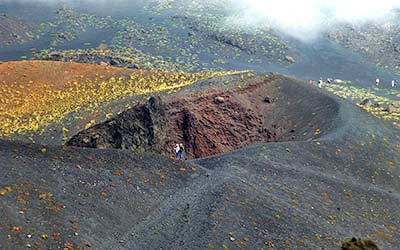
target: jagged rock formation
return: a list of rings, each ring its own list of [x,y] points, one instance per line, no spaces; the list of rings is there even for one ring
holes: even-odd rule
[[[115,118],[93,127],[73,137],[67,144],[77,146],[93,148],[105,148],[128,149],[136,151],[147,151],[162,152],[165,141],[167,125],[165,110],[165,105],[160,98],[152,97],[147,103],[139,105],[123,113]]]

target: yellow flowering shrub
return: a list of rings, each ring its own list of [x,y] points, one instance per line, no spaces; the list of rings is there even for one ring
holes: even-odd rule
[[[359,102],[367,98],[372,100],[376,102],[380,106],[374,107],[362,105],[358,103],[356,105],[370,113],[375,116],[382,119],[390,121],[395,127],[400,127],[400,111],[389,112],[384,106],[391,104],[397,107],[400,107],[400,102],[397,97],[399,94],[396,89],[390,89],[390,90],[374,88],[365,88],[353,86],[345,85],[331,84],[333,85],[324,85],[325,89],[344,99],[347,99],[353,102]]]
[[[57,82],[53,82],[46,75],[39,79],[29,76],[31,70],[26,69],[27,72],[17,72],[20,67],[9,67],[8,77],[0,78],[0,136],[5,136],[37,131],[41,128],[60,121],[69,113],[81,110],[96,110],[100,105],[122,97],[137,94],[145,94],[174,89],[189,85],[204,78],[234,74],[233,72],[195,73],[153,71],[120,69],[116,70],[108,67],[95,66],[95,70],[102,70],[89,78],[84,75],[79,75],[71,80],[58,79]],[[50,65],[55,63],[54,70],[47,73],[49,77],[58,70],[62,69],[62,73],[69,72],[64,64],[82,67],[87,66],[72,63],[36,62]],[[24,63],[31,63],[30,67],[44,67],[30,62],[20,62]],[[0,72],[5,67],[1,65]]]

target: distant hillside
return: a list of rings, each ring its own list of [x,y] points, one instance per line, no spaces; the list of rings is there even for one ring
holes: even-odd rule
[[[27,23],[14,18],[9,16],[5,14],[0,13],[0,46],[14,45],[25,42],[32,39],[33,37],[32,31],[33,25]]]
[[[400,28],[398,24],[398,20],[393,20],[384,24],[371,22],[358,25],[344,24],[339,25],[327,34],[329,38],[343,46],[363,55],[367,58],[375,63],[381,68],[390,70],[400,75]]]

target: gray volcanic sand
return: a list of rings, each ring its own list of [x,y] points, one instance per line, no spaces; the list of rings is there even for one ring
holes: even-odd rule
[[[296,133],[313,134],[314,141],[304,140],[252,145],[233,152],[182,163],[150,153],[136,154],[122,150],[106,150],[53,146],[43,150],[43,146],[1,141],[0,146],[1,188],[5,188],[5,195],[0,197],[0,249],[26,249],[28,244],[39,249],[67,249],[72,245],[81,249],[275,249],[338,249],[341,240],[353,237],[370,237],[383,249],[398,249],[400,244],[399,226],[400,220],[400,204],[399,131],[388,123],[379,120],[347,102],[286,77],[277,77],[270,87],[282,105],[276,112],[275,122],[280,118],[296,122]]]

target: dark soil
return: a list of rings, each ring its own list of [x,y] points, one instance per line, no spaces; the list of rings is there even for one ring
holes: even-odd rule
[[[208,132],[207,123],[219,126],[218,119],[227,119],[228,125],[249,126],[242,137],[257,138],[251,127],[260,121],[276,123],[282,130],[277,143],[260,143],[227,153],[183,163],[154,154],[136,154],[126,150],[31,145],[0,141],[0,216],[0,249],[42,249],[281,249],[339,249],[345,239],[356,237],[372,239],[383,250],[397,250],[400,243],[398,208],[400,204],[399,134],[397,129],[342,100],[321,93],[317,90],[293,79],[275,75],[268,78],[255,77],[240,89],[226,87],[228,91],[221,92],[224,84],[215,79],[212,89],[204,92],[204,99],[200,99],[201,90],[208,88],[209,80],[187,87],[176,93],[176,98],[163,99],[166,104],[179,104],[186,100],[185,107],[195,118],[185,118],[183,124],[200,124],[181,131]],[[129,120],[148,118],[161,110],[159,99],[140,105],[119,117],[131,115]],[[246,108],[251,122],[240,121],[242,114],[228,115],[224,108],[233,112]],[[144,120],[129,125],[151,128]],[[138,139],[150,138],[151,130],[139,135]],[[220,129],[219,139],[227,137],[223,132],[232,128]],[[156,121],[152,128],[164,129]],[[261,116],[255,111],[264,109],[266,113]],[[176,113],[175,117],[182,116],[183,108]],[[199,112],[214,111],[215,116]],[[174,114],[169,106],[165,114]],[[273,107],[270,114],[268,104]],[[294,134],[295,139],[288,141]]]
[[[177,250],[256,249],[329,249],[373,247],[372,240],[380,249],[398,250],[400,245],[400,134],[398,129],[345,101],[291,78],[273,74],[241,80],[240,76],[208,79],[168,95],[164,93],[146,102],[145,96],[128,98],[110,104],[123,113],[85,131],[69,130],[74,137],[69,144],[94,148],[61,146],[61,128],[43,132],[36,141],[46,145],[0,140],[0,249],[77,249],[116,250],[169,249]],[[1,60],[30,55],[32,47],[57,50],[96,47],[101,43],[131,47],[170,62],[186,66],[186,70],[223,69],[253,69],[259,71],[273,70],[308,79],[317,79],[322,76],[350,80],[356,85],[370,86],[378,76],[387,88],[398,65],[397,48],[398,28],[394,27],[388,34],[379,27],[347,27],[311,44],[286,38],[272,30],[254,34],[227,32],[212,24],[222,16],[208,15],[209,9],[191,9],[175,18],[179,6],[151,14],[140,8],[127,8],[122,12],[126,17],[106,17],[122,10],[118,8],[93,15],[65,8],[58,13],[42,4],[33,5],[25,1],[13,10],[21,16],[46,23],[37,42],[0,50]],[[26,23],[0,17],[1,30],[8,31],[0,35],[0,41],[23,42]],[[198,158],[183,162],[172,159],[174,144],[185,143],[188,158]],[[60,85],[68,75],[56,74],[56,70],[47,70]],[[80,60],[99,62],[100,58],[89,56]],[[43,78],[32,73],[26,81]],[[102,8],[95,6],[85,5],[91,12]],[[29,72],[35,71],[35,64],[22,70]],[[179,1],[161,1],[170,5],[179,5]],[[92,66],[89,76],[101,68]],[[11,2],[0,4],[0,8],[6,8]],[[14,67],[4,71],[12,75]],[[127,103],[134,107],[126,111]],[[132,151],[149,151],[140,154]]]

